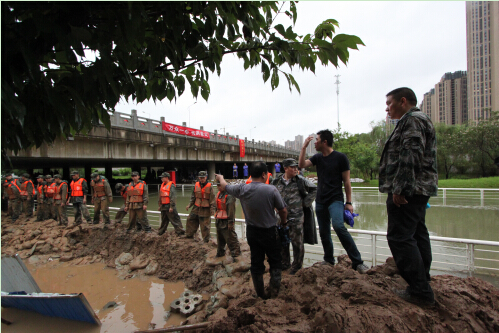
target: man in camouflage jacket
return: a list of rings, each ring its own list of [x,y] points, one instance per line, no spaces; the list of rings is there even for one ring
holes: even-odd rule
[[[416,107],[417,100],[413,91],[408,88],[398,88],[387,94],[387,111],[391,119],[400,119],[385,145],[380,162],[379,183],[379,192],[388,193],[387,203],[388,221],[387,240],[397,266],[401,275],[409,285],[406,290],[395,290],[396,294],[410,302],[428,305],[434,304],[434,294],[429,284],[430,278],[429,274],[432,258],[429,234],[425,224],[425,210],[430,196],[436,196],[438,187],[436,135],[431,119]]]
[[[304,222],[304,216],[303,207],[308,207],[312,204],[316,197],[317,187],[311,182],[303,177],[298,175],[298,163],[294,158],[283,159],[284,173],[279,175],[272,183],[277,189],[286,204],[288,212],[287,219],[287,224],[289,227],[289,233],[293,250],[293,263],[290,262],[290,252],[289,245],[281,248],[283,270],[291,268],[290,273],[293,276],[298,270],[302,268],[304,256],[303,228]],[[300,192],[300,187],[304,188]]]

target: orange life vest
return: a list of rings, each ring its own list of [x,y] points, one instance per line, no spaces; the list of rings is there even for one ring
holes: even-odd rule
[[[160,190],[161,205],[162,204],[169,204],[170,202],[170,192],[173,181],[169,181],[168,183],[162,183]]]
[[[105,180],[103,179],[102,178],[101,182],[94,182],[92,179],[91,186],[93,186],[94,193],[94,197],[101,197],[106,195],[105,190]]]
[[[56,183],[56,190],[54,198],[56,200],[67,200],[68,196],[68,193],[66,193],[66,198],[64,199],[62,199],[62,188],[63,184],[66,184],[63,182],[62,181],[58,187]]]
[[[215,218],[218,219],[228,219],[227,208],[226,203],[228,195],[227,193],[224,195],[221,194],[223,193],[219,193],[219,194],[217,197],[217,210]]]
[[[127,192],[128,188],[125,186],[124,185],[124,190],[121,190],[121,195],[126,201],[127,197]]]
[[[134,203],[139,202],[143,202],[143,200],[144,182],[140,181],[134,187],[132,181],[129,185],[128,194],[130,198],[129,202]]]
[[[265,184],[270,184],[270,173],[268,173],[268,176],[266,181]],[[246,184],[248,184],[252,182],[252,180],[251,176],[247,179]]]
[[[18,185],[17,183],[17,179],[13,179],[7,187],[7,191],[9,196],[9,199],[16,199],[16,196],[11,188],[12,185],[16,185],[15,186],[18,190],[20,194],[21,190]]]
[[[28,180],[23,183],[22,182],[21,189],[21,196],[28,196],[27,186],[29,182],[30,183],[31,183],[33,190],[33,197],[36,194],[34,185],[33,184],[31,180]]]
[[[73,180],[70,185],[71,189],[71,196],[74,197],[84,196],[83,189],[82,184],[85,179],[83,178],[81,178],[76,182]]]
[[[210,207],[210,195],[212,190],[211,188],[211,184],[209,181],[202,189],[199,182],[196,182],[194,192],[196,200],[195,201],[195,206],[200,207]]]
[[[37,187],[38,191],[38,198],[41,198],[42,193],[44,193],[44,191],[45,185],[41,184],[40,183]]]
[[[53,198],[55,194],[56,190],[56,184],[57,183],[53,182],[49,185],[46,185],[45,189],[46,195],[49,198]]]

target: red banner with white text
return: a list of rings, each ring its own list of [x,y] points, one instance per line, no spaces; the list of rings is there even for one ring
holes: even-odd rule
[[[162,129],[165,131],[177,134],[206,139],[210,139],[210,134],[208,131],[204,131],[190,128],[173,124],[162,122]]]
[[[239,142],[240,152],[240,156],[241,158],[245,157],[245,141],[242,139],[240,139]]]

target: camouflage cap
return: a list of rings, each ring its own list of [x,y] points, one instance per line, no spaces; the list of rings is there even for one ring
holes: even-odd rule
[[[52,175],[47,175],[46,174],[45,179],[53,178]]]
[[[79,175],[79,171],[75,170],[74,169],[71,173],[71,176],[75,175]],[[55,179],[55,176],[54,177]]]
[[[58,174],[56,174],[56,176],[55,174],[53,178],[56,179],[62,179],[62,176]]]
[[[44,179],[44,176],[43,175],[39,175],[38,177],[37,175],[37,179],[41,179],[39,178]]]
[[[294,166],[298,166],[298,164],[296,160],[292,158],[287,158],[282,161],[283,166],[286,167]]]
[[[163,172],[160,176],[160,178],[166,177],[170,178],[170,174],[167,172]]]
[[[123,184],[122,183],[118,183],[115,185],[115,189],[117,193],[119,193],[123,187]]]
[[[94,180],[100,175],[97,173],[92,173],[91,175],[91,179]]]
[[[199,177],[206,177],[208,176],[206,171],[199,171],[198,176]]]
[[[140,176],[139,172],[135,171],[134,170],[131,174],[131,176]]]
[[[27,173],[23,173],[25,174],[20,175],[25,178],[29,178],[29,174]]]

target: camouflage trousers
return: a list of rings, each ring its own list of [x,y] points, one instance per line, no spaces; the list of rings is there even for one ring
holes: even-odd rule
[[[199,227],[201,231],[202,237],[205,243],[209,242],[210,236],[211,216],[200,216],[191,212],[187,219],[186,228],[186,238],[193,238]]]
[[[29,199],[25,198],[27,199],[22,199],[22,208],[23,212],[28,218],[33,216],[33,209],[34,203],[33,199]]]
[[[44,203],[46,206],[46,219],[56,219],[56,209],[54,205],[54,199],[52,198],[46,198],[44,199]]]
[[[12,222],[14,222],[18,219],[22,212],[22,203],[20,199],[9,199],[9,205],[11,206],[12,212]]]
[[[130,209],[128,210],[129,214],[129,222],[127,226],[127,230],[131,230],[135,228],[137,228],[137,230],[141,230],[139,226],[146,231],[152,230],[151,229],[147,218],[146,211],[141,208],[136,208],[138,209]]]
[[[295,225],[289,225],[289,234],[291,241],[291,245],[293,249],[293,262],[291,265],[290,258],[290,250],[289,245],[282,248],[281,252],[282,258],[282,262],[283,270],[290,268],[296,271],[302,268],[304,257],[303,227],[303,223]]]
[[[240,247],[234,225],[234,220],[226,220],[216,219],[217,243],[217,256],[225,256],[225,245],[227,244],[231,254],[231,256],[235,257],[241,255]]]
[[[94,214],[93,223],[96,224],[100,223],[100,214],[102,210],[103,217],[105,225],[110,223],[109,209],[108,200],[106,196],[104,200],[100,198],[95,198],[94,201]]]
[[[37,202],[36,213],[37,211],[37,221],[42,221],[46,219],[47,215],[47,204],[44,202]]]
[[[161,210],[161,224],[157,234],[161,235],[166,232],[168,226],[170,221],[171,221],[177,235],[185,234],[185,231],[182,225],[182,223],[177,211],[175,207],[171,213],[170,214],[169,210]]]
[[[10,199],[8,199],[8,205],[7,216],[12,216],[13,212],[12,205],[12,200]]]
[[[67,205],[65,204],[62,206],[61,207],[61,202],[57,203],[56,201],[54,204],[54,205],[56,209],[57,217],[56,219],[59,223],[59,225],[68,225],[67,210]]]
[[[82,215],[89,224],[91,222],[91,218],[87,207],[86,204],[74,202],[73,203],[74,217],[74,221],[76,225],[81,224],[82,222]]]
[[[126,216],[127,212],[125,212],[124,207],[125,209],[125,205],[124,203],[116,214],[115,219],[115,223],[122,223],[124,217]]]

